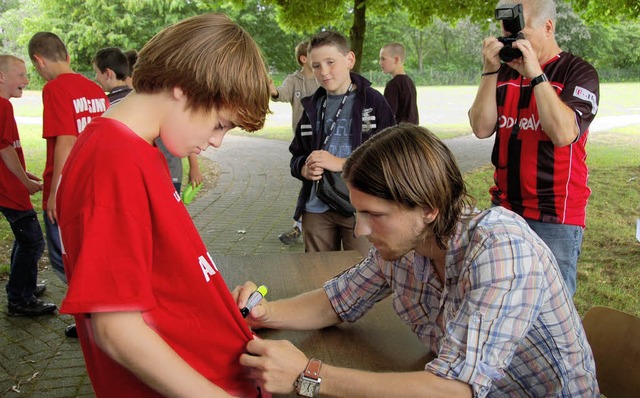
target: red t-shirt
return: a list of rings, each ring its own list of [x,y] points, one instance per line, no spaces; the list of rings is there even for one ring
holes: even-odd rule
[[[27,188],[9,169],[4,161],[0,160],[0,207],[26,211],[33,209]],[[0,97],[0,150],[12,146],[16,152],[23,169],[26,169],[25,162],[18,131],[11,102],[7,98]]]
[[[109,102],[103,90],[97,84],[80,74],[72,73],[66,73],[59,76],[45,84],[42,94],[43,98],[43,136],[47,141],[47,151],[46,162],[43,177],[43,209],[45,211],[51,188],[54,165],[54,153],[56,137],[64,135],[78,136],[92,119],[100,115],[107,109]]]
[[[494,204],[503,206],[526,218],[543,222],[585,226],[587,200],[591,192],[587,185],[586,145],[589,126],[597,113],[599,96],[599,80],[596,70],[581,58],[562,52],[543,65],[543,70],[562,102],[574,111],[576,124],[579,130],[579,136],[573,144],[557,148],[544,131],[541,124],[535,95],[528,79],[522,77],[514,69],[504,66],[498,76],[497,91],[498,121],[496,127],[497,133],[492,156],[492,162],[496,168],[494,176],[495,184],[490,190]]]
[[[180,197],[172,185],[165,159],[159,150],[142,139],[123,124],[112,119],[102,117],[93,120],[75,144],[63,170],[57,197],[57,204],[65,270],[69,280],[68,292],[62,304],[61,312],[75,315],[89,376],[98,397],[155,397],[159,396],[131,373],[112,360],[95,344],[89,314],[97,312],[140,311],[146,323],[152,328],[191,366],[210,380],[233,395],[246,397],[258,395],[257,389],[239,362],[239,358],[252,334],[200,237]]]

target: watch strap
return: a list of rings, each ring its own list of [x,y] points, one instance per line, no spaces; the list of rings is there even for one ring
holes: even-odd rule
[[[542,73],[542,74],[532,79],[531,80],[530,85],[532,88],[539,84],[543,82],[548,82],[548,79],[545,73]]]
[[[319,375],[322,364],[322,362],[318,359],[313,358],[311,359],[310,359],[303,373],[304,376],[308,378],[316,380],[319,379]]]
[[[322,380],[319,375],[322,364],[320,360],[313,358],[309,360],[309,361],[304,371],[300,373],[299,377],[294,384],[294,388],[297,394],[297,395],[307,397],[317,397],[319,393],[320,384]]]

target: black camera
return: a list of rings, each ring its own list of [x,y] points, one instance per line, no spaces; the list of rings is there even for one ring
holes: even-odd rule
[[[495,9],[495,18],[502,21],[504,29],[510,36],[498,37],[498,40],[505,45],[499,52],[499,56],[502,62],[509,62],[515,59],[522,57],[522,52],[518,49],[512,47],[512,43],[519,39],[523,39],[524,36],[521,32],[525,25],[522,4],[517,4],[513,5],[509,5],[501,6]]]

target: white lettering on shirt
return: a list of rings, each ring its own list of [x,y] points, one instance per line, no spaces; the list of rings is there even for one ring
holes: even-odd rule
[[[83,118],[76,119],[77,127],[78,134],[82,133],[85,128],[89,123],[91,121],[91,117],[81,117]]]
[[[73,99],[73,103],[76,113],[86,112],[95,113],[101,113],[106,111],[106,100],[103,98],[98,98],[88,99],[85,97]]]
[[[595,94],[584,88],[577,85],[574,89],[573,96],[582,100],[589,102],[592,106],[591,113],[595,115],[597,113],[598,107]]]
[[[17,140],[12,143],[13,148],[16,149],[21,148],[21,144],[20,140]]]
[[[173,195],[177,202],[180,202],[181,200],[180,194],[176,191],[174,191]]]
[[[87,99],[86,97],[82,97],[73,100],[73,104],[76,114],[79,114],[83,112],[88,112],[92,114],[100,114],[106,111],[106,100],[103,98],[99,98]],[[90,116],[83,116],[76,119],[77,129],[78,134],[82,133],[85,128],[90,122],[93,118]]]
[[[535,131],[540,127],[540,120],[536,120],[536,116],[532,114],[530,118],[520,118],[518,121],[520,131],[530,130]],[[500,116],[498,121],[499,123],[499,128],[511,128],[516,124],[516,119],[512,117],[507,117],[503,115]]]
[[[218,270],[209,253],[207,251],[206,256],[208,257],[200,256],[198,257],[198,261],[204,275],[206,282],[210,282],[210,276],[214,276],[218,271]]]

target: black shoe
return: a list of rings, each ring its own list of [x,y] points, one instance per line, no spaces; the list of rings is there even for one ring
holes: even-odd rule
[[[46,290],[46,286],[43,282],[43,284],[36,284],[36,287],[33,294],[36,297],[41,297],[44,293]]]
[[[35,299],[25,303],[16,303],[8,302],[8,315],[13,316],[38,316],[52,314],[57,310],[57,306],[52,303],[46,303],[39,299]]]
[[[290,245],[296,243],[299,238],[300,238],[301,234],[301,233],[300,229],[296,226],[295,225],[292,229],[286,232],[279,235],[278,237],[281,242],[286,245]]]
[[[71,324],[73,325],[68,325],[65,329],[65,336],[72,338],[78,338],[77,327],[76,329],[76,324]]]

